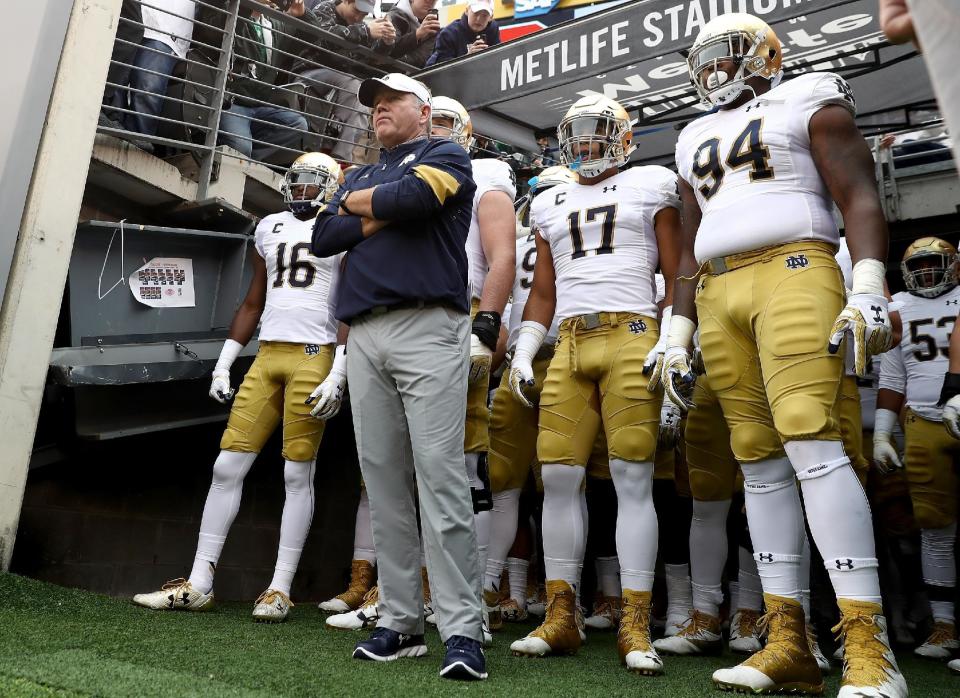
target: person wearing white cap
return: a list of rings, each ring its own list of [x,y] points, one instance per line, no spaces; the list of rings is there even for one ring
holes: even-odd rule
[[[315,223],[311,251],[320,258],[346,253],[337,294],[337,318],[350,327],[346,356],[360,465],[367,490],[379,573],[379,617],[373,634],[355,647],[354,658],[384,661],[426,654],[419,539],[422,533],[434,609],[446,650],[440,673],[445,678],[482,679],[488,676],[482,648],[481,584],[472,500],[463,451],[471,332],[466,245],[476,187],[467,151],[450,140],[429,138],[431,119],[430,93],[423,84],[398,72],[363,81],[357,94],[361,104],[373,108],[374,129],[382,147],[379,163],[354,169]],[[415,496],[419,501],[419,532]]]
[[[468,6],[467,10],[458,21],[451,23],[438,34],[434,52],[427,61],[426,66],[432,65],[477,52],[500,43],[499,27],[494,17],[494,0],[472,0]]]
[[[332,112],[321,117],[323,103],[317,99],[308,100],[307,107],[312,116],[312,129],[323,134],[331,123],[342,125],[339,136],[332,146],[330,153],[335,159],[351,163],[358,160],[366,160],[366,150],[361,148],[366,139],[363,133],[368,123],[369,113],[357,100],[357,90],[361,82],[353,76],[356,72],[356,61],[367,62],[368,58],[352,55],[339,46],[320,43],[302,51],[292,70],[310,81],[308,94],[316,98],[323,98],[333,89],[331,100],[333,104]],[[391,22],[385,16],[368,23],[363,20],[376,9],[373,0],[323,0],[313,5],[314,25],[341,38],[387,55],[396,41],[396,32]],[[338,54],[354,60],[336,61]]]

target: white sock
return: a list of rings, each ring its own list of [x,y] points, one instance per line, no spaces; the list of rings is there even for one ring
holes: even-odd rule
[[[738,597],[735,609],[751,610],[759,612],[762,608],[763,602],[763,592],[756,561],[753,555],[747,548],[739,546],[739,574],[737,585]]]
[[[664,564],[668,607],[666,612],[668,625],[671,621],[682,621],[689,617],[693,608],[691,583],[689,575],[689,564]]]
[[[362,488],[356,516],[353,560],[366,560],[372,565],[376,565],[376,552],[373,540],[369,498],[365,488]]]
[[[490,533],[487,560],[485,567],[484,590],[499,590],[501,576],[504,568],[507,556],[516,536],[519,510],[520,489],[513,489],[493,494],[493,508],[490,513]]]
[[[837,597],[879,604],[882,602],[880,590],[871,514],[867,498],[840,441],[804,440],[784,443],[784,448],[792,463],[803,490],[807,520],[814,540],[822,556]]]
[[[521,609],[526,609],[526,593],[528,578],[529,561],[520,558],[508,557],[506,562],[507,566],[511,597]]]
[[[242,492],[243,481],[258,454],[222,450],[214,464],[211,484],[203,511],[196,554],[189,580],[194,589],[207,594],[212,590],[214,572],[229,530],[239,509]]]
[[[787,458],[778,458],[741,464],[745,482],[745,500],[748,522],[754,549],[754,556],[764,592],[796,600],[800,600],[799,565],[804,531],[802,510],[795,482],[795,473]],[[744,580],[741,578],[741,596],[744,591]]]
[[[726,519],[730,508],[731,500],[713,501],[701,501],[693,500],[693,512],[689,537],[693,608],[714,617],[719,617],[719,607],[723,600],[722,585],[722,577],[727,555]]]
[[[284,474],[286,494],[281,523],[280,540],[276,565],[274,575],[269,588],[289,594],[305,541],[309,532],[314,510],[314,490],[315,460],[303,462],[286,460]]]
[[[619,560],[617,556],[610,557],[599,557],[595,558],[595,564],[598,582],[598,588],[603,596],[620,599],[622,592],[620,578],[620,571]]]
[[[544,497],[542,519],[544,559],[544,569],[547,580],[563,580],[577,591],[585,546],[586,534],[581,506],[581,489],[585,475],[585,467],[577,465],[547,464],[542,466],[542,477],[544,489]]]
[[[739,582],[735,580],[729,581],[730,607],[731,614],[737,611],[740,607],[739,603],[740,599],[739,592]]]
[[[955,623],[953,599],[956,585],[956,566],[954,550],[957,532],[957,524],[955,523],[941,529],[922,529],[921,534],[921,559],[923,579],[930,597],[930,604],[933,617],[936,622]]]
[[[650,462],[632,462],[611,457],[609,465],[618,500],[618,508],[616,530],[616,542],[620,568],[621,588],[636,591],[651,591],[653,587],[658,544],[658,522],[652,495],[652,482],[654,464]]]

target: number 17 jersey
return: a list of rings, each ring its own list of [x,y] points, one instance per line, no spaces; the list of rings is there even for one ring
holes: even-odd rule
[[[855,114],[855,104],[848,83],[833,73],[806,73],[784,82],[741,106],[707,114],[689,123],[680,134],[676,150],[676,162],[679,174],[693,189],[702,214],[695,245],[695,257],[700,264],[710,259],[802,240],[818,240],[837,244],[840,235],[833,214],[833,201],[813,159],[808,125],[815,113],[827,105],[840,105]]]
[[[654,220],[659,211],[668,207],[679,208],[676,174],[661,166],[643,166],[624,170],[596,184],[588,185],[573,183],[558,185],[537,196],[531,207],[531,221],[536,231],[550,246],[556,277],[556,318],[558,322],[580,315],[602,312],[628,312],[657,317],[655,274],[659,259]]]
[[[264,260],[267,273],[267,289],[259,336],[261,340],[323,345],[336,342],[338,323],[334,315],[336,286],[343,254],[327,258],[318,258],[309,253],[314,220],[301,221],[288,211],[263,217],[255,232],[255,248]]]

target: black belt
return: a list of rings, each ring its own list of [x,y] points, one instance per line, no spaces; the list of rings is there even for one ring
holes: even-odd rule
[[[383,315],[392,311],[416,309],[445,308],[467,315],[461,308],[457,308],[451,303],[443,301],[408,300],[394,304],[374,306],[360,312],[354,316],[353,320],[374,316]]]

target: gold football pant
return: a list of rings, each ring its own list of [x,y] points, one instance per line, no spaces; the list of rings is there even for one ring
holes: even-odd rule
[[[489,380],[485,379],[468,385],[464,443],[464,453],[486,453],[489,449],[489,430],[490,411],[487,403],[489,387]],[[471,320],[475,317],[479,306],[479,299],[474,298],[471,304]]]
[[[845,452],[849,458],[862,485],[866,487],[869,463],[864,454],[864,448],[860,397],[855,376],[843,375],[837,405],[837,415]]]
[[[695,386],[693,397],[694,406],[687,415],[684,439],[691,494],[695,500],[709,502],[731,500],[735,491],[742,487],[742,482],[738,483],[739,467],[730,446],[730,433],[716,397],[706,384],[706,377],[700,375]]]
[[[641,373],[646,356],[658,339],[658,325],[655,319],[630,313],[599,313],[565,320],[561,325],[556,353],[549,367],[541,395],[537,450],[539,463],[581,465],[588,463],[602,425],[607,441],[609,457],[635,462],[651,462],[656,449],[660,405],[659,396],[647,390],[649,379]]]
[[[523,488],[533,467],[538,491],[542,491],[542,483],[536,457],[536,448],[538,429],[538,402],[551,357],[534,359],[533,366],[535,384],[525,389],[525,393],[535,405],[533,409],[525,407],[514,398],[509,387],[509,370],[505,371],[494,395],[490,424],[490,448],[488,461],[490,470],[491,489],[493,493]],[[587,466],[587,477],[610,479],[606,440],[600,429]]]
[[[843,371],[843,351],[831,356],[827,350],[829,332],[844,303],[844,286],[831,244],[808,242],[783,245],[724,258],[726,273],[715,273],[711,263],[700,282],[697,298],[700,340],[709,387],[716,394],[731,432],[731,448],[739,463],[754,462],[784,456],[782,442],[802,439],[836,441],[842,440],[835,410]]]
[[[311,407],[304,402],[316,387],[326,378],[332,366],[335,345],[309,345],[270,341],[261,341],[257,356],[246,375],[234,400],[226,429],[221,440],[221,449],[231,451],[259,453],[268,439],[282,419],[283,425],[283,459],[299,462],[315,459],[324,429],[324,422],[311,416]]]
[[[922,529],[936,529],[948,526],[957,520],[958,478],[956,462],[960,454],[960,442],[951,437],[942,422],[927,421],[908,408],[904,426],[905,438],[905,470],[916,523]]]

